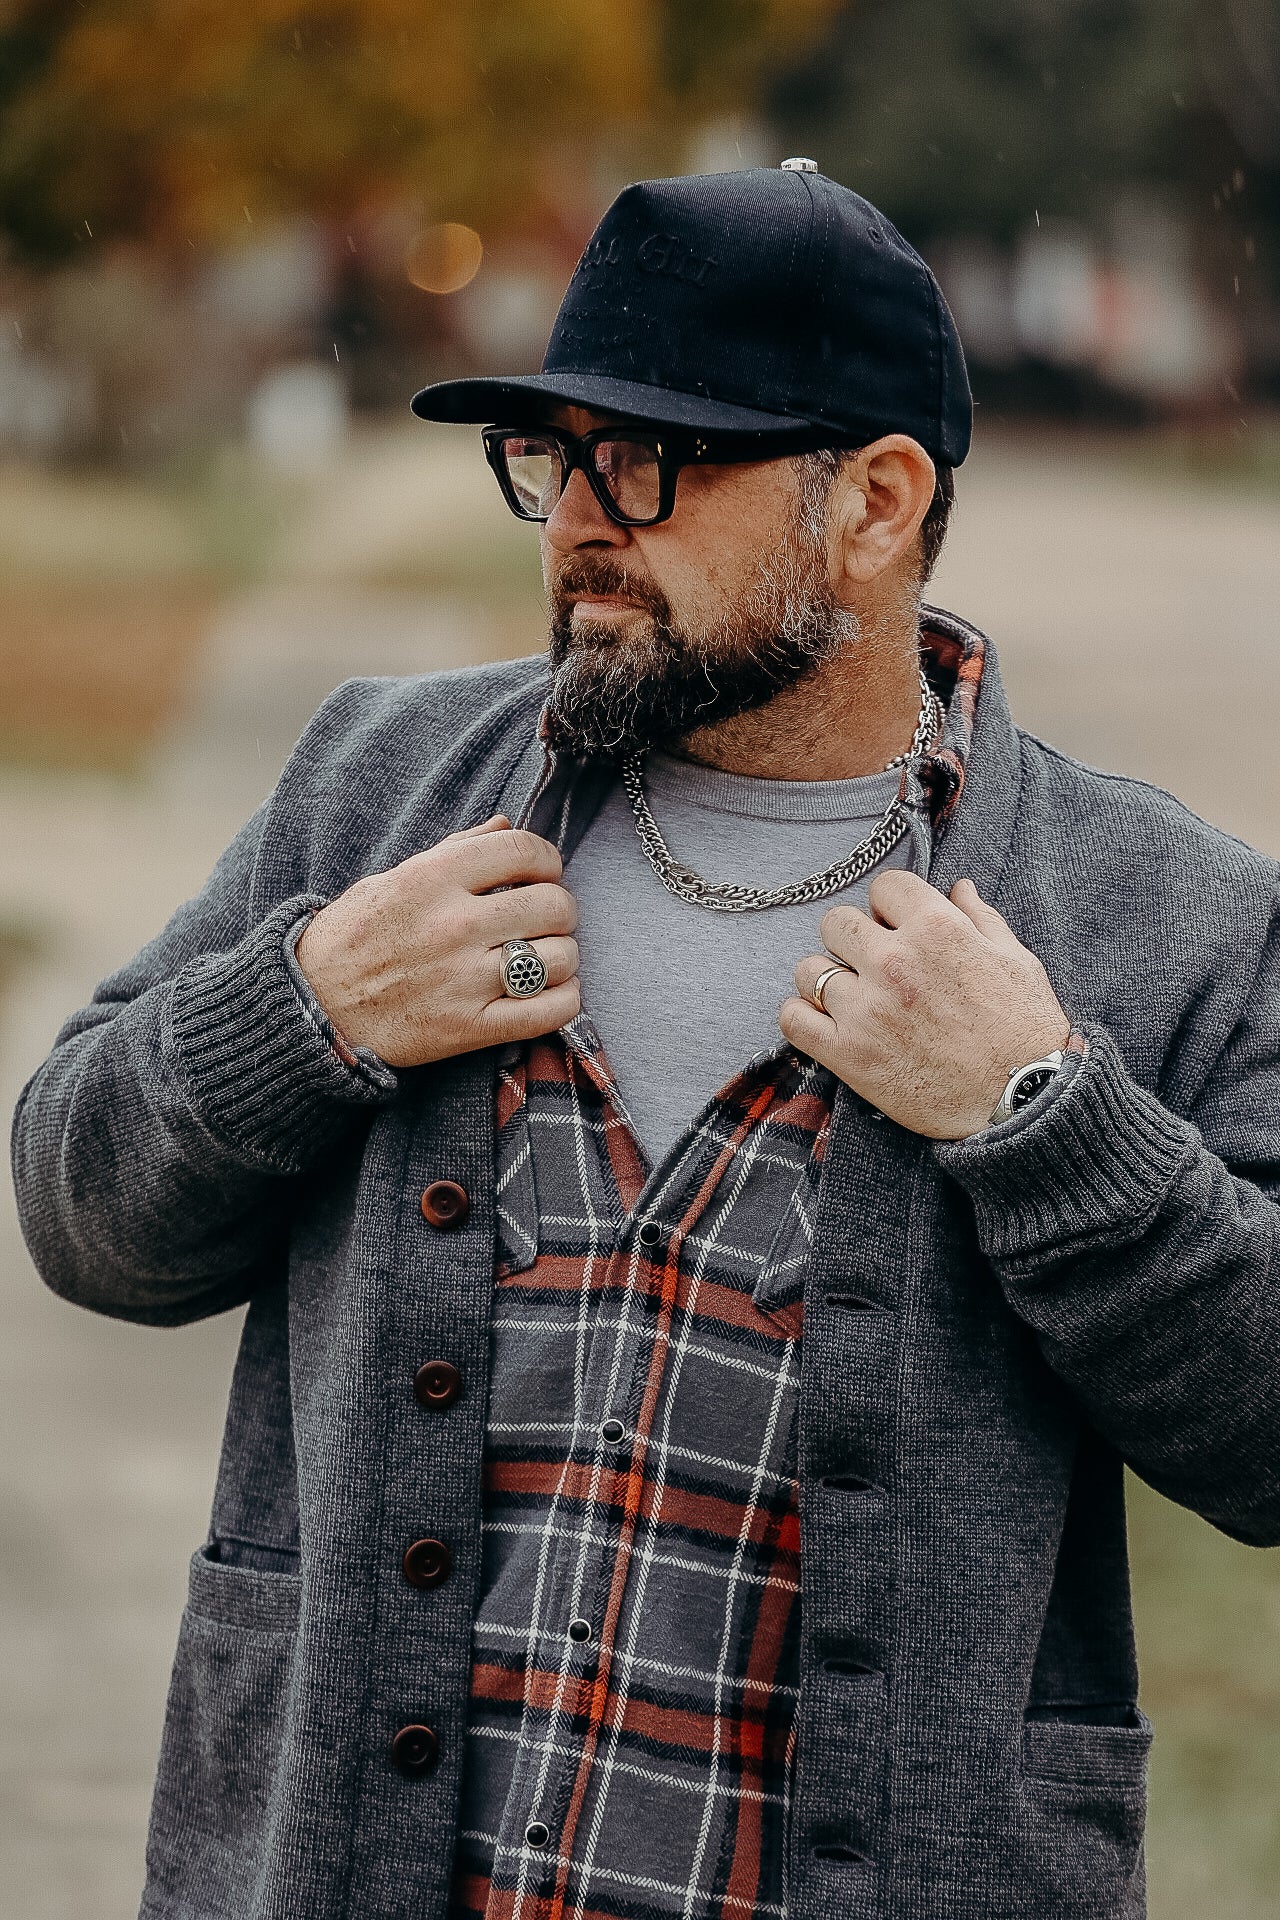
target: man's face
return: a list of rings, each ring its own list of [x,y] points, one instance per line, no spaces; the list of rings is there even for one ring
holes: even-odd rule
[[[680,471],[674,514],[654,527],[623,528],[610,521],[581,472],[575,471],[542,533],[543,574],[550,602],[552,683],[547,717],[553,743],[570,752],[616,756],[653,745],[674,746],[695,729],[761,705],[856,638],[857,621],[838,603],[830,583],[823,475],[788,459],[748,464],[689,466]],[[565,406],[548,418],[576,435],[609,423],[611,416]]]

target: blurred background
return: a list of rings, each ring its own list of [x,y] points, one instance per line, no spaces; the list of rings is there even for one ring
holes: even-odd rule
[[[70,1010],[190,892],[271,783],[308,712],[347,674],[411,671],[536,650],[543,632],[535,536],[506,515],[471,432],[424,428],[406,415],[416,385],[463,370],[534,368],[575,256],[614,191],[642,174],[732,168],[804,154],[882,206],[937,267],[966,340],[978,403],[977,434],[934,595],[992,632],[1020,719],[1082,758],[1160,781],[1206,817],[1280,855],[1280,772],[1274,718],[1280,561],[1280,8],[1277,0],[487,0],[0,0],[0,1081],[13,1097]],[[176,1333],[119,1327],[58,1304],[37,1286],[6,1196],[0,1218],[0,1914],[7,1920],[126,1920],[136,1911],[150,1780],[188,1553],[204,1532],[237,1317]],[[1151,1845],[1152,1920],[1260,1920],[1280,1913],[1280,1556],[1248,1552],[1135,1486],[1133,1543],[1146,1707],[1156,1722]]]

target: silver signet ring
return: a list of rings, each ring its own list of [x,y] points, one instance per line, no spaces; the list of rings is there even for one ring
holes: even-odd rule
[[[826,1015],[828,1011],[823,997],[826,986],[833,977],[839,974],[854,971],[845,964],[835,964],[824,969],[816,979],[811,994],[811,998],[816,1007]]]
[[[546,985],[548,976],[546,966],[530,943],[522,938],[504,942],[501,975],[505,994],[509,997],[524,998],[538,994]]]

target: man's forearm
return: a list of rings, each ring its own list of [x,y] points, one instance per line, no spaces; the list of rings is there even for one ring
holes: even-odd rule
[[[284,902],[229,948],[201,951],[201,935],[215,942],[214,915],[203,929],[200,909],[184,914],[181,933],[150,948],[71,1022],[22,1096],[14,1122],[13,1161],[22,1224],[33,1257],[47,1284],[66,1297],[109,1314],[159,1322],[196,1318],[232,1305],[253,1291],[279,1242],[288,1181],[340,1135],[360,1109],[393,1092],[395,1075],[353,1071],[340,1060],[299,999],[287,965],[284,938],[309,903],[299,899]]]
[[[1033,1329],[1048,1361],[1127,1461],[1152,1484],[1234,1536],[1262,1545],[1280,1541],[1280,1210],[1256,1185],[1233,1176],[1194,1129],[1130,1079],[1108,1034],[1094,1030],[1086,1057],[1072,1063],[1059,1088],[1009,1125],[934,1148],[942,1168],[965,1189],[973,1205],[979,1238],[1014,1310]]]

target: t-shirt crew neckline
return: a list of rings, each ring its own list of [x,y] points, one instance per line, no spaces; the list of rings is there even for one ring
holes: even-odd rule
[[[710,812],[768,821],[823,822],[867,819],[884,811],[900,791],[901,768],[892,768],[836,780],[780,780],[732,773],[654,750],[645,758],[644,777],[648,796],[658,812],[664,796],[678,798],[681,804]]]

